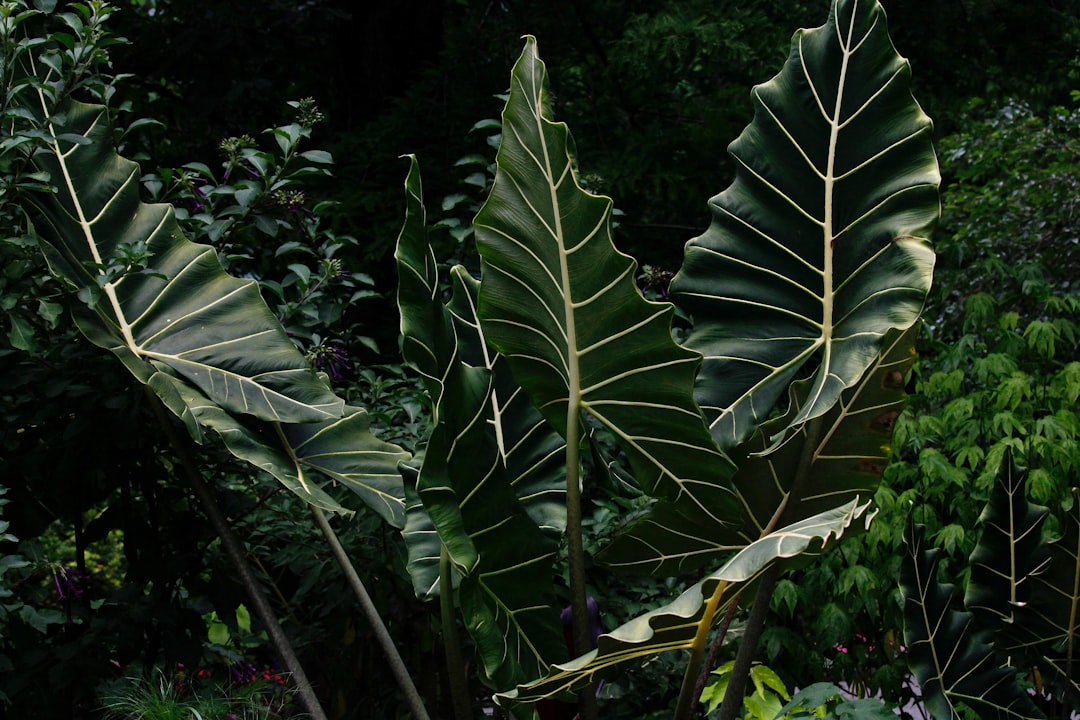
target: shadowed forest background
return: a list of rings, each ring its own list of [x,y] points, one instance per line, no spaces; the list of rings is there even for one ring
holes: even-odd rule
[[[218,247],[233,272],[278,284],[265,292],[297,344],[343,396],[370,409],[381,437],[413,450],[425,419],[425,400],[399,355],[394,249],[404,213],[405,153],[420,157],[437,255],[477,268],[469,224],[488,189],[508,74],[526,34],[535,35],[549,70],[556,118],[572,127],[583,185],[615,199],[615,245],[641,262],[642,290],[663,297],[687,241],[709,226],[706,198],[727,186],[735,170],[725,150],[753,115],[749,89],[773,76],[786,57],[793,29],[821,24],[825,2],[756,0],[403,0],[363,3],[352,0],[118,0],[107,31],[128,41],[110,48],[111,72],[125,75],[110,102],[121,122],[154,119],[124,135],[122,152],[142,165],[148,197],[172,202],[191,220],[213,200],[212,184],[183,175],[200,163],[218,173],[244,135],[258,147],[273,147],[265,131],[311,112],[303,148],[333,155],[332,175],[311,174],[299,195],[277,195],[267,225],[247,229]],[[1008,447],[1029,466],[1031,500],[1061,511],[1071,508],[1080,477],[1080,350],[1080,7],[1076,1],[884,0],[893,43],[911,61],[915,96],[932,119],[944,181],[936,274],[908,390],[912,393],[877,500],[881,513],[870,532],[845,542],[777,586],[761,657],[791,688],[826,679],[902,704],[913,694],[899,650],[901,533],[914,498],[931,542],[943,550],[943,576],[961,586],[996,466]],[[144,399],[119,363],[85,341],[61,310],[66,301],[12,220],[4,226],[0,304],[9,316],[0,334],[0,485],[2,489],[0,552],[29,561],[0,574],[0,718],[100,718],[101,698],[139,672],[184,686],[245,675],[272,686],[281,672],[200,507],[173,477],[178,461],[149,426]],[[404,711],[369,629],[297,498],[211,447],[199,447],[203,469],[247,548],[330,714],[335,719],[402,717]],[[397,532],[363,509],[339,530],[431,708],[447,703],[436,612],[414,597]],[[607,685],[610,712],[626,718],[664,717],[680,679],[663,657]],[[680,580],[629,580],[596,566],[590,577],[609,628],[681,590]],[[635,504],[601,482],[589,493],[586,520],[598,548]],[[273,250],[291,242],[312,245],[310,256],[276,257]]]

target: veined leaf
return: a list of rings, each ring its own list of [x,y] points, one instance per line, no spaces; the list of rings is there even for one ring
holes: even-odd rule
[[[1068,707],[1076,707],[1080,699],[1080,494],[1075,488],[1073,506],[1063,519],[1063,535],[1048,545],[1050,565],[1030,578],[1030,601],[1016,611],[1016,622],[1003,628],[1001,646],[1004,651],[1021,653],[1036,658],[1051,691]]]
[[[537,56],[535,39],[530,37],[512,73],[510,94],[503,115],[503,129],[493,190],[474,221],[482,271],[479,314],[487,340],[507,358],[516,378],[542,413],[575,450],[582,431],[582,416],[587,413],[610,430],[626,453],[639,484],[652,494],[673,497],[686,494],[720,522],[738,511],[727,482],[734,468],[710,437],[691,394],[700,355],[675,344],[670,335],[671,304],[646,302],[634,284],[636,261],[616,250],[611,240],[611,199],[588,194],[577,182],[568,127],[551,120],[545,67]]]
[[[397,446],[379,439],[370,430],[370,417],[364,409],[346,405],[344,417],[317,423],[302,423],[281,425],[292,456],[304,467],[315,470],[334,483],[339,483],[360,497],[365,505],[393,527],[400,528],[404,525],[404,493],[398,465],[409,457],[409,453]]]
[[[962,703],[978,713],[981,718],[1032,720],[1044,717],[1017,682],[1016,671],[993,652],[989,630],[978,628],[971,613],[952,610],[954,587],[937,581],[937,549],[926,549],[923,527],[913,526],[904,531],[908,556],[902,570],[901,585],[904,596],[904,637],[908,648],[909,664],[922,689],[924,703],[937,720],[959,719],[958,704]]]
[[[416,589],[429,597],[439,592],[437,566],[441,539],[461,577],[458,595],[466,626],[477,645],[487,681],[496,688],[506,688],[544,673],[549,663],[565,657],[552,580],[552,565],[565,525],[565,444],[531,405],[511,376],[504,360],[488,347],[475,313],[479,283],[458,265],[451,274],[452,294],[448,306],[442,302],[435,259],[427,242],[419,169],[414,159],[406,183],[410,203],[398,243],[399,293],[406,360],[422,374],[434,401],[436,422],[414,485],[427,517],[410,502],[405,536],[410,548],[410,567]]]
[[[705,355],[695,394],[723,451],[728,451],[750,438],[803,366],[817,362],[807,399],[789,421],[792,427],[824,414],[873,362],[887,330],[908,328],[918,317],[930,284],[935,255],[927,238],[937,220],[939,172],[931,141],[932,125],[910,94],[910,68],[890,43],[884,11],[875,0],[834,0],[827,25],[795,33],[788,60],[780,74],[753,90],[754,120],[728,148],[738,167],[733,185],[710,201],[714,221],[705,234],[688,242],[683,266],[671,285],[672,297],[691,314],[695,325],[686,345]]]
[[[1010,451],[1006,451],[988,502],[981,515],[982,534],[970,558],[971,573],[964,599],[965,607],[985,626],[991,628],[1000,627],[1004,630],[1017,622],[1017,612],[1031,599],[1037,577],[1045,571],[1049,561],[1042,537],[1043,524],[1048,512],[1047,508],[1029,503],[1025,497],[1026,469],[1017,467]]]
[[[748,445],[749,455],[741,459],[733,483],[745,512],[740,526],[719,525],[689,502],[661,501],[603,551],[599,559],[610,567],[629,572],[672,575],[716,561],[768,534],[773,528],[787,526],[858,496],[872,498],[890,456],[893,426],[905,404],[904,379],[914,360],[915,327],[904,332],[890,331],[879,356],[856,385],[843,391],[839,402],[815,423],[801,426],[784,446],[765,455],[771,427],[784,426],[799,412],[813,388],[810,380],[792,384],[788,413],[762,427]],[[815,437],[807,436],[812,427]]]
[[[532,702],[577,690],[600,679],[609,677],[625,666],[662,652],[689,649],[705,615],[705,603],[717,592],[722,593],[721,610],[733,597],[735,584],[753,582],[774,560],[796,556],[821,547],[833,537],[839,538],[853,521],[863,516],[870,504],[853,501],[774,532],[744,548],[710,576],[684,592],[672,602],[629,621],[611,632],[600,635],[597,649],[568,663],[556,665],[546,678],[495,696],[500,704]],[[712,618],[723,615],[719,610]]]
[[[401,527],[404,523],[404,490],[397,469],[398,463],[408,458],[408,453],[397,446],[378,439],[369,430],[370,419],[364,410],[346,405],[344,417],[317,423],[288,424],[268,423],[249,416],[232,416],[196,389],[174,376],[159,371],[148,383],[160,397],[176,396],[182,400],[185,410],[198,425],[216,431],[232,454],[270,474],[287,488],[310,504],[330,512],[351,514],[321,488],[326,479],[341,483],[357,494],[368,507],[392,526]]]
[[[411,162],[406,181],[406,218],[395,249],[395,258],[398,275],[397,300],[400,316],[401,349],[406,362],[421,375],[434,405],[438,403],[447,372],[457,359],[457,344],[451,326],[451,321],[441,298],[437,261],[427,237],[426,212],[424,205],[419,164],[415,156],[407,156]]]
[[[70,102],[46,125],[53,139],[49,149],[34,154],[34,164],[57,181],[58,193],[34,193],[26,196],[39,212],[34,225],[48,244],[45,250],[51,270],[94,299],[92,310],[78,314],[79,326],[93,342],[114,352],[144,384],[161,368],[185,379],[228,412],[250,414],[267,421],[286,422],[321,421],[342,416],[344,403],[309,366],[265,304],[254,281],[234,279],[225,273],[212,247],[191,243],[182,236],[170,206],[142,204],[139,199],[139,166],[115,154],[102,107]],[[67,135],[86,136],[88,145],[58,138]]]

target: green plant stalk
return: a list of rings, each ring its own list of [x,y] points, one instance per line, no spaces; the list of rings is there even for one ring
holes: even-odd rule
[[[568,411],[566,441],[566,488],[568,555],[573,648],[576,657],[587,653],[592,649],[589,629],[582,522],[582,497],[580,477],[579,419],[577,413],[577,403],[570,401]],[[597,720],[597,709],[594,688],[590,683],[579,694],[579,709],[584,720]]]
[[[762,633],[771,598],[781,571],[781,563],[777,561],[770,565],[762,574],[732,671],[719,714],[719,720],[735,720],[742,706],[750,669]],[[808,422],[805,427],[806,437],[790,492],[779,506],[761,536],[774,531],[788,505],[801,499],[814,461],[825,422],[823,415]]]
[[[150,406],[179,458],[186,474],[208,517],[221,539],[222,544],[251,600],[253,609],[265,628],[282,662],[291,676],[306,710],[314,720],[328,720],[307,676],[279,622],[263,593],[246,560],[244,551],[209,490],[199,477],[193,458],[165,414],[157,398],[148,386],[144,386]]]
[[[722,597],[730,584],[725,581],[719,583],[714,592],[707,602],[694,639],[685,671],[678,702],[674,716],[674,720],[689,720],[700,693],[697,689],[706,647],[713,623],[713,619]]]
[[[777,561],[770,565],[759,578],[759,586],[753,602],[742,641],[738,650],[724,698],[719,711],[719,720],[735,720],[743,706],[745,692],[750,671],[769,607],[770,599],[781,571],[781,563]]]
[[[311,505],[311,512],[358,599],[364,614],[367,618],[385,655],[390,668],[404,695],[406,702],[415,720],[430,720],[420,695],[388,631],[364,586],[362,581],[323,512],[319,508]]]
[[[468,690],[468,682],[465,670],[465,662],[461,649],[457,628],[453,594],[453,585],[452,568],[447,548],[442,544],[440,551],[440,603],[444,651],[448,674],[455,720],[471,720],[471,703]]]

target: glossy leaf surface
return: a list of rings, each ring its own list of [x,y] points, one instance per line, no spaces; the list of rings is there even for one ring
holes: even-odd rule
[[[875,0],[834,0],[827,25],[795,33],[788,61],[779,75],[753,90],[754,120],[728,149],[738,168],[733,185],[710,201],[714,220],[705,234],[688,242],[684,265],[670,286],[675,300],[692,314],[695,327],[686,345],[705,355],[696,394],[722,450],[728,451],[750,438],[807,363],[817,363],[806,400],[790,420],[792,427],[824,414],[873,362],[887,330],[907,328],[917,319],[930,284],[934,255],[927,238],[938,217],[938,168],[931,142],[932,125],[910,94],[910,68],[892,47],[883,10]]]
[[[1014,624],[1017,619],[1017,611],[1031,599],[1037,575],[1045,572],[1050,559],[1043,544],[1042,531],[1048,508],[1029,503],[1025,495],[1027,472],[1016,465],[1011,452],[1007,452],[998,471],[995,485],[988,502],[980,517],[982,532],[978,543],[970,558],[971,572],[964,600],[965,606],[981,623],[990,628]]]
[[[552,122],[545,67],[536,54],[535,40],[530,37],[512,73],[511,90],[503,116],[503,129],[494,188],[474,222],[482,266],[479,314],[487,340],[508,359],[515,377],[550,423],[574,444],[581,435],[582,416],[587,414],[610,430],[627,455],[638,482],[652,494],[673,497],[685,494],[719,522],[737,510],[727,482],[733,467],[711,440],[691,393],[700,357],[674,343],[670,333],[672,305],[645,301],[635,285],[636,262],[615,249],[610,235],[611,199],[589,194],[580,187],[575,173],[572,142],[565,124]]]
[[[373,511],[394,527],[404,525],[404,490],[396,465],[410,456],[399,447],[376,438],[369,430],[370,420],[365,410],[346,405],[343,417],[319,423],[287,424],[268,423],[248,416],[235,416],[223,410],[195,388],[170,375],[158,372],[149,384],[161,396],[172,391],[183,400],[187,410],[199,426],[216,432],[233,455],[270,474],[287,488],[310,504],[327,511],[342,514],[352,514],[322,489],[326,481],[343,484],[355,493]]]
[[[885,341],[881,354],[858,383],[843,392],[838,403],[815,424],[802,425],[777,451],[764,455],[771,426],[786,426],[806,402],[812,385],[806,380],[792,385],[788,414],[769,423],[756,433],[733,481],[744,511],[742,524],[735,527],[719,526],[689,503],[658,502],[647,516],[623,533],[599,556],[602,562],[622,571],[672,575],[710,563],[768,534],[772,528],[786,526],[860,496],[872,497],[879,483],[881,474],[891,455],[891,441],[894,424],[906,402],[905,377],[914,360],[914,328],[904,332],[892,331]]]
[[[422,373],[433,397],[436,421],[414,484],[431,528],[412,503],[405,536],[410,545],[410,571],[414,573],[414,587],[429,597],[439,591],[436,569],[440,538],[461,576],[458,597],[467,627],[477,645],[486,678],[494,687],[506,687],[543,673],[550,662],[565,657],[552,583],[552,565],[565,523],[564,444],[532,406],[510,376],[503,360],[488,347],[476,316],[478,282],[459,266],[451,272],[451,300],[444,306],[435,262],[427,242],[418,165],[413,161],[406,183],[410,203],[398,246],[399,293],[406,360]]]
[[[342,416],[343,402],[309,366],[263,301],[255,281],[235,279],[224,272],[212,247],[191,243],[182,236],[170,207],[139,202],[139,166],[115,154],[103,107],[71,103],[46,125],[53,137],[85,136],[89,144],[55,139],[48,150],[35,154],[34,163],[53,178],[59,192],[27,196],[39,212],[34,225],[48,243],[46,253],[51,269],[92,299],[93,313],[83,313],[79,323],[93,342],[114,352],[145,383],[157,368],[165,368],[193,385],[224,410],[278,422],[321,421]]]

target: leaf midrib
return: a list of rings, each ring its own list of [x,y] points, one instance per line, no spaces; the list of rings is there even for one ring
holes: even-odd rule
[[[50,147],[62,172],[69,196],[76,213],[76,218],[98,270],[99,277],[104,275],[102,268],[104,264],[90,223],[87,219],[68,167],[66,153],[61,152],[57,135],[53,122],[50,118],[46,122],[51,138]],[[106,281],[102,287],[113,309],[121,333],[129,349],[136,355],[140,354],[130,326],[121,306],[113,282]],[[44,117],[49,118],[48,106],[42,90],[39,86],[36,90]],[[98,113],[84,135],[90,132],[98,123],[102,113]],[[79,147],[76,143],[69,152],[73,152]],[[115,198],[115,194],[109,201]]]

